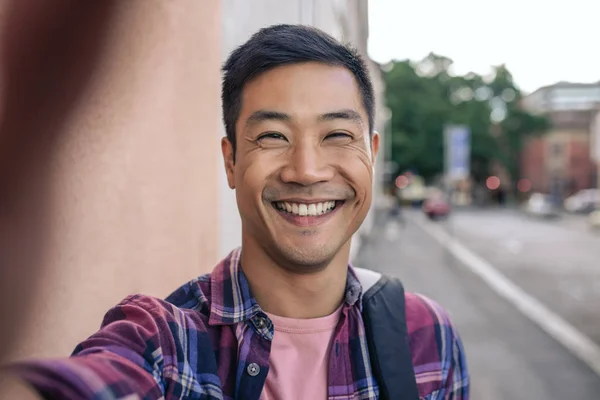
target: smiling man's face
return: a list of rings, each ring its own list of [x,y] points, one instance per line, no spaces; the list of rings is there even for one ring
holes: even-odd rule
[[[222,145],[229,185],[236,190],[237,202],[241,216],[244,245],[259,245],[277,264],[300,273],[323,269],[340,251],[349,250],[349,240],[364,220],[371,204],[374,158],[378,149],[379,139],[376,133],[369,134],[368,119],[354,74],[344,68],[311,62],[278,67],[262,74],[248,83],[243,90],[241,111],[236,126],[237,147],[234,162],[231,144],[224,138]]]

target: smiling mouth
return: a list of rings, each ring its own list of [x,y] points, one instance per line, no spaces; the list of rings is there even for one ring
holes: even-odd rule
[[[314,217],[329,214],[344,203],[344,201],[337,201],[333,200],[324,202],[310,203],[278,202],[272,202],[273,207],[280,212],[294,216],[305,217]]]

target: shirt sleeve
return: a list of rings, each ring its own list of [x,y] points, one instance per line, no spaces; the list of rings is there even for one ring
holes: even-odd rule
[[[464,400],[469,400],[470,381],[465,352],[461,338],[447,311],[436,302],[429,298],[420,294],[406,293],[406,307],[407,323],[415,373],[420,396],[425,399]]]
[[[451,322],[448,327],[452,333],[452,352],[448,361],[450,366],[444,383],[445,399],[448,400],[469,400],[470,380],[465,353],[461,339],[453,324]]]
[[[100,330],[89,338],[77,346],[71,357],[63,359],[36,360],[21,362],[11,366],[10,371],[36,389],[46,399],[99,399],[131,397],[141,399],[158,399],[163,398],[168,377],[164,376],[164,357],[175,358],[177,354],[177,348],[181,348],[171,330],[176,321],[183,320],[175,317],[173,313],[182,312],[170,304],[148,296],[133,295],[128,297],[106,314]]]

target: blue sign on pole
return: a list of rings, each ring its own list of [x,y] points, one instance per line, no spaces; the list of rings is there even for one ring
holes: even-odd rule
[[[470,174],[470,131],[468,127],[464,126],[446,126],[444,134],[445,138],[446,168],[446,173],[447,177],[453,180],[457,180],[467,178]]]

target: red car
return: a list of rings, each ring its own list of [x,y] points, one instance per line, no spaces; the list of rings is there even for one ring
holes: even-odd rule
[[[422,208],[424,212],[429,218],[433,220],[447,217],[451,210],[451,207],[445,196],[441,194],[436,194],[427,198],[424,202]]]

